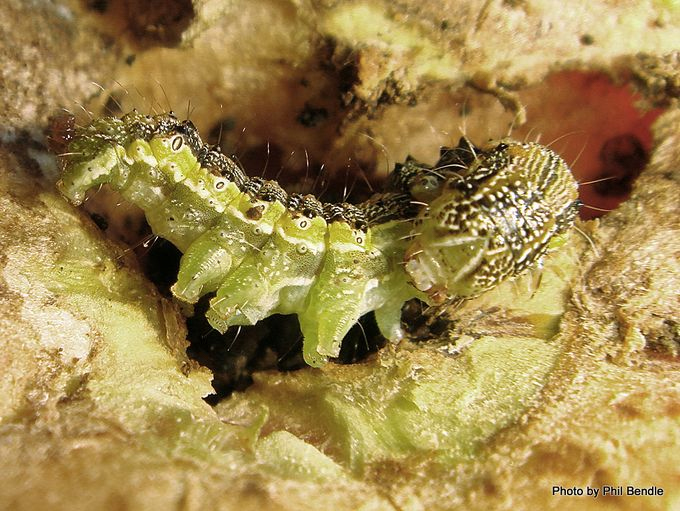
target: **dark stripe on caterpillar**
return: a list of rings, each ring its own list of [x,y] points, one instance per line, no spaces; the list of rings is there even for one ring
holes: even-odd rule
[[[555,245],[574,221],[578,208],[577,186],[564,160],[543,145],[505,140],[480,150],[463,138],[457,148],[443,148],[438,163],[432,167],[411,159],[396,166],[385,190],[360,205],[324,203],[311,195],[289,194],[275,182],[247,176],[235,161],[202,141],[194,125],[168,114],[146,116],[133,112],[121,118],[105,117],[81,128],[64,121],[53,137],[68,147],[62,157],[63,172],[58,187],[75,205],[82,202],[88,189],[106,183],[143,209],[154,233],[174,243],[183,253],[177,282],[172,289],[178,299],[193,303],[206,294],[214,294],[207,317],[220,332],[233,325],[252,324],[274,313],[297,314],[304,337],[303,354],[309,365],[319,366],[338,354],[342,338],[361,315],[374,310],[380,330],[390,339],[401,338],[400,313],[404,301],[416,297],[431,303],[475,296],[535,265],[551,245]]]

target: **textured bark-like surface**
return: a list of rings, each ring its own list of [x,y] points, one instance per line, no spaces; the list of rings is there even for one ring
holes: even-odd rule
[[[0,93],[0,355],[4,370],[0,382],[0,507],[8,509],[141,509],[156,508],[281,509],[452,509],[668,509],[678,505],[680,394],[678,367],[680,131],[677,60],[680,12],[666,2],[586,2],[566,7],[554,2],[291,2],[176,1],[162,12],[155,1],[30,2],[8,0],[0,15],[0,46],[3,57]],[[190,111],[199,129],[238,153],[252,175],[268,169],[307,190],[322,163],[337,174],[341,196],[346,173],[365,172],[374,181],[408,154],[434,162],[439,145],[456,143],[461,127],[474,142],[504,136],[512,124],[515,139],[540,134],[571,162],[580,181],[615,175],[617,186],[582,185],[585,204],[609,209],[632,193],[618,209],[580,228],[537,274],[507,285],[435,318],[405,311],[414,337],[430,340],[389,347],[360,364],[286,373],[256,372],[252,386],[211,408],[201,398],[210,392],[209,371],[186,357],[186,326],[178,308],[146,281],[130,251],[106,238],[137,239],[137,214],[95,193],[89,207],[107,215],[109,228],[105,234],[53,191],[57,170],[41,132],[58,108],[123,109]],[[583,487],[624,486],[623,497],[558,497],[552,487]],[[625,497],[626,485],[663,488],[664,496]]]

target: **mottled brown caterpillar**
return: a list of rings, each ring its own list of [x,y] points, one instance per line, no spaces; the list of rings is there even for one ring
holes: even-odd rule
[[[121,118],[105,117],[58,135],[67,145],[61,157],[64,169],[58,187],[72,203],[80,205],[89,189],[106,183],[143,210],[154,233],[174,243],[183,253],[178,278],[172,290],[177,298],[192,304],[205,294],[213,295],[207,315],[211,324],[220,332],[233,325],[253,324],[274,313],[297,314],[304,337],[303,354],[308,365],[319,366],[339,354],[341,339],[362,315],[373,310],[380,330],[390,340],[403,336],[400,319],[403,302],[415,297],[431,302],[475,296],[535,265],[573,223],[578,209],[577,186],[566,163],[551,150],[538,144],[505,140],[479,150],[463,139],[457,148],[442,148],[440,160],[432,167],[410,159],[396,166],[385,190],[359,205],[324,203],[311,195],[289,194],[275,182],[247,176],[234,160],[202,142],[191,121],[180,121],[171,114],[148,116],[133,112]]]

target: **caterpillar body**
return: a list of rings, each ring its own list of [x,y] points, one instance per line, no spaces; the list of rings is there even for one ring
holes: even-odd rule
[[[402,338],[400,319],[403,302],[416,297],[431,303],[451,298],[475,296],[536,264],[551,245],[555,245],[573,222],[578,209],[577,186],[566,163],[551,150],[538,144],[503,141],[481,151],[463,139],[457,148],[442,148],[440,160],[432,167],[410,159],[396,166],[385,190],[360,205],[324,203],[311,195],[288,194],[275,182],[247,176],[234,160],[202,142],[194,125],[168,114],[149,116],[133,112],[122,117],[103,117],[84,127],[72,127],[69,133],[56,134],[64,143],[59,191],[75,205],[82,203],[88,190],[106,183],[144,211],[153,233],[172,242],[183,252],[178,277],[171,291],[179,299],[192,304],[205,294],[214,294],[206,317],[219,332],[233,325],[250,325],[272,314],[297,314],[304,339],[302,352],[308,365],[320,366],[339,353],[341,340],[362,315],[373,310],[381,332],[389,339]]]

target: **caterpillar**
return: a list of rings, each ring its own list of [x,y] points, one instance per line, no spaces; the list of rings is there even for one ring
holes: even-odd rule
[[[102,117],[81,128],[72,121],[58,123],[61,130],[54,138],[62,141],[60,192],[76,206],[82,203],[89,189],[107,184],[144,211],[153,233],[172,242],[183,254],[173,296],[190,304],[207,294],[212,295],[207,317],[213,327],[222,332],[232,325],[251,325],[272,314],[297,314],[303,335],[303,355],[306,363],[317,368],[338,355],[343,337],[362,315],[372,311],[383,336],[395,340],[403,336],[400,320],[403,303],[416,297],[430,304],[475,296],[537,264],[549,248],[559,245],[578,212],[577,185],[566,163],[550,149],[538,144],[503,140],[478,149],[463,138],[456,148],[442,148],[439,160],[433,167],[410,158],[395,167],[384,190],[361,204],[323,203],[312,195],[289,194],[274,181],[248,177],[233,159],[203,142],[191,121],[180,121],[171,113],[152,116],[132,112],[122,117]]]

